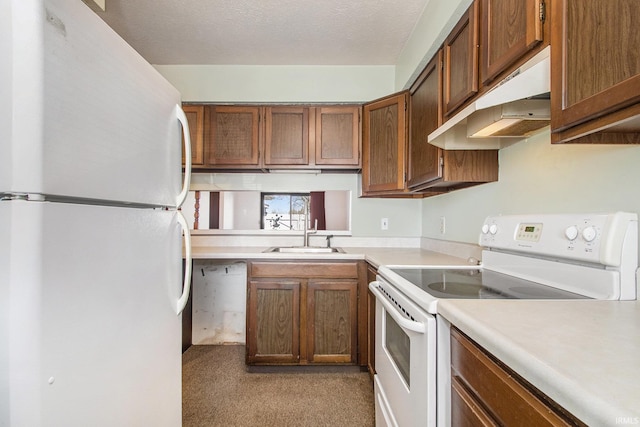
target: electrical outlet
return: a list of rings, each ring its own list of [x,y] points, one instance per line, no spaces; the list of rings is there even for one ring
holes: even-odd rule
[[[388,218],[382,218],[381,221],[381,230],[388,230],[389,223],[388,222]]]
[[[444,216],[441,216],[440,219],[440,234],[443,234],[444,236],[446,229],[446,221]]]

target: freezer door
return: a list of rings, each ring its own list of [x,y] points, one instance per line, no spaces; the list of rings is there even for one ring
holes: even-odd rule
[[[181,126],[177,118],[180,96],[178,91],[81,1],[55,0],[11,0],[1,2],[0,11],[0,94],[0,192],[35,193],[169,206],[174,206],[181,189]]]
[[[9,279],[10,275],[9,266],[11,241],[9,237],[11,236],[10,210],[7,203],[0,203],[0,426],[7,426],[11,425],[9,421],[9,359],[10,309],[9,298],[5,297],[9,294]]]
[[[10,215],[11,235],[8,287],[0,299],[10,310],[2,310],[1,338],[8,342],[8,356],[0,358],[1,368],[8,363],[11,376],[0,375],[0,390],[7,390],[8,401],[0,401],[1,425],[56,426],[181,426],[181,316],[176,315],[176,302],[182,293],[181,229],[176,219],[179,213],[171,211],[14,201],[1,203],[3,216]]]

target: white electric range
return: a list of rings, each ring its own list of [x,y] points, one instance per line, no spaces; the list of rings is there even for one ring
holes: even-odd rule
[[[376,298],[376,329],[375,368],[376,422],[377,426],[450,426],[450,374],[449,323],[438,315],[438,300],[445,298],[484,299],[572,299],[635,300],[637,295],[636,272],[638,265],[638,219],[636,214],[619,212],[610,214],[526,215],[492,216],[487,218],[481,228],[479,242],[483,248],[481,265],[457,266],[380,266],[376,280],[368,286]]]

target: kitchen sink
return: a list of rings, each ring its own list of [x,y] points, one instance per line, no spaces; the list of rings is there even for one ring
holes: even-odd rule
[[[314,254],[335,253],[345,253],[341,248],[327,247],[323,247],[295,246],[293,247],[272,247],[262,252],[294,253],[299,253],[303,254],[308,253]]]

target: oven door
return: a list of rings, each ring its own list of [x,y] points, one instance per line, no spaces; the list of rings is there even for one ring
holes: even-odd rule
[[[376,426],[436,426],[436,322],[435,317],[425,312],[387,282],[379,278],[370,284],[369,288],[376,298],[375,353],[375,384]]]

